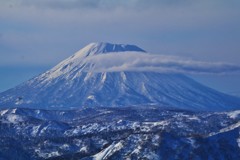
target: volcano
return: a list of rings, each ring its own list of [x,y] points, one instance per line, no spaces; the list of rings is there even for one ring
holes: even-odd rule
[[[240,109],[240,99],[217,91],[205,86],[182,74],[172,73],[164,73],[145,71],[101,71],[95,72],[96,68],[96,64],[85,61],[91,57],[108,54],[128,54],[132,53],[151,54],[134,45],[130,45],[103,43],[91,43],[70,57],[60,63],[48,71],[15,87],[4,92],[0,93],[0,108],[15,107],[49,109],[68,109],[90,107],[118,107],[141,106],[153,106],[191,110],[204,111],[218,111]],[[105,63],[101,61],[97,63]]]

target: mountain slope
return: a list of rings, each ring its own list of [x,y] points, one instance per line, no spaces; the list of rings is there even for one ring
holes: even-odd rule
[[[141,53],[148,54],[145,51],[138,47],[133,45],[120,45],[105,43],[92,43],[87,46],[72,56],[63,61],[50,70],[14,88],[0,94],[0,107],[17,107],[46,108],[70,108],[93,107],[97,107],[101,106],[108,107],[112,107],[154,105],[162,107],[169,107],[193,110],[207,110],[211,111],[224,110],[228,110],[240,108],[240,99],[226,95],[204,86],[185,76],[180,74],[167,74],[152,72],[137,72],[133,71],[123,72],[95,72],[94,69],[96,64],[87,62],[87,59],[97,55],[106,54],[120,54]]]

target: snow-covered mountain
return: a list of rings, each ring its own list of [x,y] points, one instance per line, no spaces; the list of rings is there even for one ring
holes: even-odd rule
[[[93,43],[88,45],[50,70],[14,88],[8,90],[0,94],[0,108],[15,107],[48,108],[71,108],[94,107],[116,107],[139,106],[150,106],[169,107],[194,110],[231,110],[240,108],[240,99],[219,92],[202,85],[182,74],[176,74],[141,71],[122,71],[96,72],[97,68],[96,64],[88,60],[95,56],[106,54],[132,54],[151,54],[138,47],[133,45],[127,45],[104,43]],[[106,63],[101,61],[97,63]]]
[[[145,71],[118,71],[114,69],[104,71],[100,66],[108,67],[117,62],[103,59],[104,55],[112,56],[134,54],[134,55],[151,54],[134,45],[120,45],[105,43],[92,43],[48,71],[18,86],[0,94],[0,159],[17,159],[21,160],[28,159],[74,159],[92,160],[113,159],[144,159],[148,160],[159,159],[240,159],[240,138],[239,134],[240,124],[240,110],[230,111],[224,110],[240,109],[240,99],[219,92],[204,86],[182,74],[164,73]],[[219,112],[205,112],[223,110]]]
[[[158,107],[136,108],[138,107],[127,108],[89,108],[77,110],[46,110],[17,108],[0,110],[0,160],[7,160],[15,159],[22,160],[30,159],[37,160],[49,159],[64,160],[68,159],[75,160],[107,160],[124,160],[128,159],[141,160],[153,160],[166,159],[170,160],[209,159],[228,159],[235,160],[240,159],[240,110],[228,112],[214,112],[209,113],[203,112],[198,113],[180,110],[163,110]]]

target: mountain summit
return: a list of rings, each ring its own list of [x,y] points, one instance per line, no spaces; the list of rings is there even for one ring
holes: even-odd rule
[[[193,80],[181,74],[160,73],[152,72],[128,71],[94,72],[97,68],[95,63],[89,63],[88,59],[93,57],[110,54],[114,56],[112,53],[119,54],[128,54],[135,53],[144,54],[147,52],[134,45],[130,45],[103,43],[91,43],[76,53],[72,56],[61,62],[53,68],[46,72],[14,88],[8,90],[0,94],[0,107],[4,108],[9,107],[20,107],[56,109],[61,108],[68,109],[72,108],[93,107],[116,107],[139,106],[154,106],[175,108],[191,110],[213,111],[239,109],[240,107],[240,99],[219,92],[204,86]],[[105,63],[99,60],[99,63]]]
[[[97,42],[99,43],[91,43],[79,51],[83,51],[83,50],[87,51],[87,53],[97,54],[101,53],[118,52],[134,51],[139,52],[147,52],[135,45],[123,44],[116,44],[101,42]]]

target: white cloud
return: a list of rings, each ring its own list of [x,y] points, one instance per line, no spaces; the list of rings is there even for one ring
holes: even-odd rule
[[[99,55],[94,55],[96,56],[89,57],[84,60],[87,65],[86,72],[90,70],[94,72],[108,72],[131,71],[146,71],[166,73],[177,73],[198,74],[217,74],[236,73],[240,73],[240,66],[238,65],[225,63],[215,62],[209,62],[197,61],[189,59],[184,59],[179,57],[162,55],[150,54],[134,52],[122,52],[118,53],[111,53]]]

